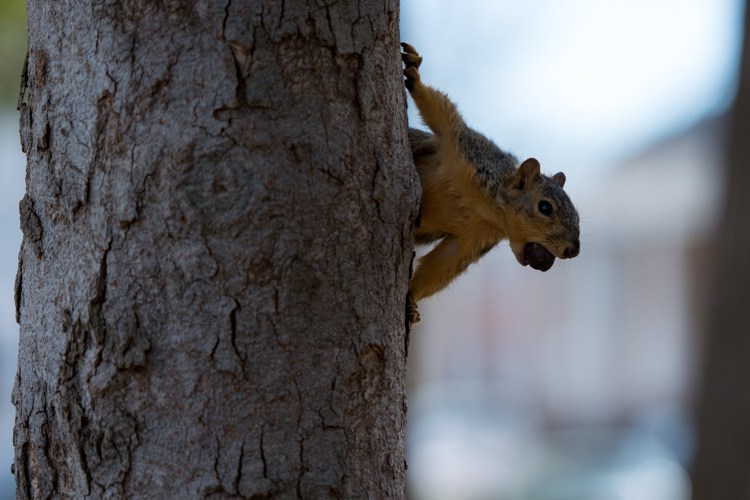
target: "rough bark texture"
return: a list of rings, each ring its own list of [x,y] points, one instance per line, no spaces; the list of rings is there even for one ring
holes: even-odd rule
[[[747,200],[750,195],[750,60],[750,9],[746,9],[745,34],[739,89],[734,108],[732,129],[729,147],[729,173],[725,198],[724,214],[717,243],[714,282],[705,350],[703,383],[699,400],[698,450],[693,470],[693,499],[698,500],[731,499],[750,499],[750,394],[746,383],[750,380],[750,319],[747,289],[750,282],[750,226],[748,220]]]
[[[29,101],[22,109],[21,141],[28,156],[27,193],[20,205],[23,238],[16,294],[21,333],[18,373],[13,398],[17,411],[14,439],[17,493],[20,498],[370,497],[391,498],[404,496],[405,360],[404,305],[419,189],[408,148],[398,42],[398,2],[236,1],[29,1]]]

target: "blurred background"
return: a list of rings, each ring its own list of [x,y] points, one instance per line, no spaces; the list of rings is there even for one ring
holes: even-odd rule
[[[12,433],[14,418],[14,409],[9,400],[14,378],[17,359],[18,327],[15,321],[13,291],[18,255],[22,234],[19,227],[18,204],[24,193],[25,157],[20,148],[18,114],[16,109],[20,78],[26,51],[25,22],[25,3],[21,0],[0,0],[0,302],[0,500],[15,499],[14,481],[10,469],[13,460]]]
[[[402,0],[402,39],[410,42],[424,55],[423,80],[444,90],[457,102],[466,121],[521,158],[538,157],[545,173],[566,172],[566,188],[582,216],[582,255],[571,261],[557,261],[547,274],[518,266],[507,245],[502,243],[449,289],[420,305],[423,321],[412,333],[409,363],[408,469],[410,497],[417,499],[593,499],[674,500],[691,498],[688,471],[696,449],[695,399],[699,380],[711,258],[725,180],[726,141],[732,124],[726,115],[737,90],[744,3],[739,0],[566,0],[462,0]],[[0,499],[13,498],[10,392],[15,371],[17,339],[12,296],[20,237],[17,205],[23,193],[25,159],[20,151],[16,99],[25,50],[24,1],[0,0],[0,235],[0,431]],[[420,123],[410,102],[410,123]]]
[[[522,159],[536,156],[546,173],[566,172],[566,188],[581,214],[581,255],[574,260],[557,262],[546,274],[518,265],[507,243],[501,244],[448,289],[419,305],[423,322],[411,333],[407,445],[410,497],[417,499],[632,500],[688,500],[692,493],[689,473],[697,445],[695,406],[701,366],[714,241],[722,206],[730,109],[737,91],[745,4],[737,0],[582,0],[482,1],[413,0],[402,2],[402,39],[413,44],[425,59],[420,69],[424,81],[445,91],[457,103],[467,122]],[[421,123],[410,100],[410,124]]]

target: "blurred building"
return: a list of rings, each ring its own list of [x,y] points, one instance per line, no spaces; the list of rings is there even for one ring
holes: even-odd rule
[[[725,117],[709,119],[631,159],[583,192],[571,194],[582,216],[582,255],[571,261],[559,261],[545,274],[518,265],[505,242],[446,291],[420,305],[423,321],[412,333],[408,449],[412,493],[415,498],[606,499],[689,499],[689,481],[684,470],[692,454],[693,438],[690,409],[696,375],[706,278],[711,262],[711,241],[722,189]],[[576,180],[570,177],[567,188],[574,189]]]

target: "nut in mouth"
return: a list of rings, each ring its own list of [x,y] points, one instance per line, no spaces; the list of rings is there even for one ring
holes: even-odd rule
[[[525,243],[522,253],[522,265],[528,265],[537,270],[545,272],[551,268],[555,260],[555,256],[546,249],[543,245],[533,242]]]

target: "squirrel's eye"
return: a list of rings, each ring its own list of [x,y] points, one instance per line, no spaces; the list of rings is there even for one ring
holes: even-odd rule
[[[541,200],[538,205],[538,209],[540,213],[546,216],[552,216],[553,212],[553,208],[550,202],[549,202],[545,200]]]

